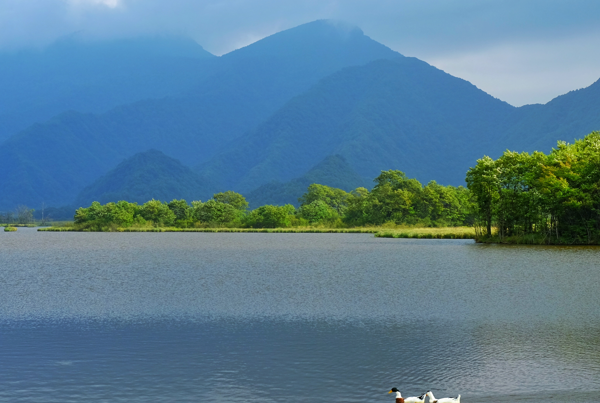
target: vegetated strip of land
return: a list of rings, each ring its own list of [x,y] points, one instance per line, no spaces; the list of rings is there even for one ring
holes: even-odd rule
[[[377,185],[370,191],[362,187],[350,192],[313,183],[300,199],[301,205],[298,209],[291,205],[280,206],[266,205],[247,212],[248,204],[243,196],[234,192],[217,193],[208,202],[192,201],[191,206],[184,200],[174,200],[169,203],[153,200],[141,205],[124,201],[103,205],[94,201],[90,207],[78,209],[75,215],[73,229],[56,229],[77,231],[186,232],[373,232],[379,237],[402,238],[443,238],[456,239],[473,238],[478,242],[520,244],[600,245],[600,132],[594,132],[572,144],[562,142],[548,155],[538,152],[532,154],[507,151],[496,160],[484,156],[466,175],[468,188],[439,185],[433,181],[424,186],[415,179],[410,179],[401,171],[383,171],[374,181]],[[410,230],[397,226],[413,226]],[[471,223],[473,227],[464,230]]]
[[[442,239],[475,239],[475,232],[473,227],[417,228],[401,228],[393,229],[377,227],[345,228],[313,228],[309,227],[305,228],[188,228],[166,227],[157,227],[155,228],[116,228],[111,231],[118,232],[185,232],[208,233],[349,233],[353,234],[360,233],[372,233],[375,237],[388,238]],[[89,232],[89,229],[80,229],[76,227],[68,226],[66,227],[51,227],[38,229],[38,231],[47,232]]]
[[[189,228],[167,227],[137,228],[130,228],[115,228],[108,231],[114,232],[190,232],[213,233],[377,233],[380,229],[368,228]],[[75,227],[49,227],[37,229],[38,231],[47,232],[89,232],[94,230],[82,229]]]

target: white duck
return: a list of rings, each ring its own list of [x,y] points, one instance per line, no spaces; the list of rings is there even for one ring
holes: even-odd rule
[[[461,395],[457,395],[459,396],[455,398],[446,398],[436,399],[431,391],[429,391],[425,394],[430,397],[429,398],[429,402],[432,403],[460,403],[460,401]]]
[[[404,398],[404,402],[407,403],[424,403],[425,401],[426,393],[425,393],[418,397],[410,397]],[[397,388],[392,388],[387,394],[395,392],[396,394],[396,398],[401,398],[400,392],[399,392]]]
[[[423,394],[417,397],[408,397],[404,399],[405,401],[405,403],[425,403],[426,393]]]

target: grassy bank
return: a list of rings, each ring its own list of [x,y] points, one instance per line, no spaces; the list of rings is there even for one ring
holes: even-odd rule
[[[566,239],[562,238],[557,241],[558,239],[538,234],[526,234],[528,235],[503,237],[496,236],[488,237],[477,237],[475,241],[479,243],[496,244],[519,245],[596,245],[600,245],[600,241],[594,240],[588,241],[584,239],[572,240],[574,239]]]
[[[216,233],[376,233],[380,229],[372,228],[319,228],[307,227],[285,228],[188,228],[166,227],[149,228],[114,228],[109,232],[193,232]],[[41,228],[37,231],[50,232],[89,232],[85,230],[80,230],[74,227],[51,227],[47,228]]]
[[[379,229],[375,235],[376,237],[393,238],[405,238],[428,239],[474,239],[476,235],[474,227],[441,227],[437,228],[433,227],[419,228],[408,228],[383,229]]]
[[[117,228],[112,228],[110,232],[192,232],[215,233],[373,233],[376,237],[399,238],[447,239],[472,239],[476,236],[474,229],[470,227],[453,227],[431,228],[403,227],[393,227],[386,226],[382,227],[364,227],[342,228],[312,227],[272,228],[187,228],[165,227]],[[38,231],[52,232],[88,232],[88,230],[82,230],[72,226],[63,226],[59,227],[40,228]]]

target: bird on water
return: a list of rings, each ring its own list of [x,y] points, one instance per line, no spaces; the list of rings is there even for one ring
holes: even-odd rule
[[[429,391],[426,393],[429,397],[429,401],[432,403],[460,403],[460,401],[461,395],[459,395],[455,398],[444,398],[436,399],[431,391]]]
[[[396,403],[405,403],[400,392],[397,388],[393,387],[388,393],[388,394],[393,393],[395,393],[395,399]]]
[[[401,394],[397,388],[392,388],[387,394],[395,392],[396,394],[396,403],[424,403],[425,401],[426,393],[424,393],[418,397],[414,396],[412,397],[402,398]]]

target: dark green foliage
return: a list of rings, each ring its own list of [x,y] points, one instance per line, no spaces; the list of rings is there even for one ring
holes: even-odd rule
[[[415,179],[409,179],[402,171],[383,171],[375,180],[376,185],[371,192],[360,188],[350,194],[346,200],[347,208],[344,219],[347,223],[354,225],[379,225],[389,222],[401,224],[432,226],[458,226],[470,223],[473,206],[469,191],[462,187],[442,186],[433,181],[429,183],[424,187]]]
[[[175,214],[169,207],[167,203],[152,199],[141,206],[140,213],[141,217],[145,220],[153,223],[158,226],[170,226],[174,224],[177,218]]]
[[[150,216],[148,209],[144,212],[144,207],[141,207],[135,203],[129,203],[125,201],[120,201],[116,203],[109,203],[102,205],[98,202],[93,202],[90,207],[77,209],[74,219],[74,224],[80,229],[85,229],[95,231],[103,231],[117,228],[118,227],[128,227],[134,224],[146,224],[142,216],[145,212],[146,216]],[[146,203],[151,203],[156,201]]]
[[[481,239],[515,242],[572,244],[596,244],[600,242],[600,132],[594,132],[570,145],[562,142],[548,155],[538,152],[531,154],[506,151],[498,160],[485,157],[477,161],[477,165],[469,170],[467,177],[468,185],[477,203],[477,214]],[[496,234],[492,233],[493,226],[497,229]]]
[[[99,201],[100,203],[115,202],[119,200],[127,200],[131,202],[143,203],[153,198],[159,200],[184,199],[191,200],[200,199],[210,193],[210,186],[188,167],[156,150],[151,150],[137,154],[122,162],[115,168],[84,189],[79,195],[75,203],[79,206],[89,205],[93,201]]]
[[[174,224],[175,226],[184,228],[190,226],[193,222],[193,211],[190,205],[183,199],[179,200],[173,200],[167,204],[168,206],[175,216],[175,220]]]
[[[218,202],[227,204],[231,206],[237,210],[244,211],[248,208],[248,203],[245,198],[241,194],[231,191],[225,191],[227,192],[218,193],[213,195],[213,199]]]
[[[298,199],[302,206],[306,206],[316,201],[320,201],[341,215],[347,210],[347,202],[349,195],[348,193],[342,190],[318,184],[311,184],[308,188],[307,192],[301,197]]]
[[[163,227],[174,226],[179,228],[212,227],[286,228],[292,226],[321,225],[337,229],[346,225],[378,225],[390,222],[397,224],[419,224],[429,226],[452,226],[469,224],[473,207],[469,191],[463,188],[445,187],[433,182],[424,187],[414,179],[409,179],[402,171],[384,171],[375,180],[376,185],[371,193],[366,188],[358,188],[349,193],[342,190],[318,184],[311,184],[300,198],[301,206],[297,211],[291,204],[281,206],[263,205],[249,212],[246,211],[248,204],[243,196],[231,191],[214,194],[213,198],[205,202],[191,201],[191,208],[185,200],[172,200],[169,204],[154,199],[141,205],[121,201],[104,205],[95,202],[88,208],[81,208],[76,211],[75,222],[77,229],[104,230],[120,227],[127,228],[133,225]]]
[[[290,205],[281,206],[265,205],[251,211],[246,221],[247,225],[254,228],[266,228],[289,227],[292,225],[292,221],[294,217],[295,210],[294,206]]]
[[[240,221],[243,216],[243,212],[231,205],[214,200],[209,200],[205,202],[196,201],[192,202],[193,208],[193,218],[201,223],[219,226],[229,224],[233,225],[240,224]]]
[[[333,221],[339,218],[339,213],[325,202],[321,200],[315,200],[307,204],[303,204],[298,211],[298,215],[302,218],[306,220],[311,224],[327,222]]]
[[[369,185],[369,181],[357,174],[354,170],[345,160],[341,155],[328,156],[302,176],[285,183],[275,181],[261,186],[251,192],[246,194],[252,208],[267,204],[280,205],[291,204],[298,208],[300,204],[298,200],[305,192],[309,185],[316,183],[343,190],[350,191],[355,188]]]

